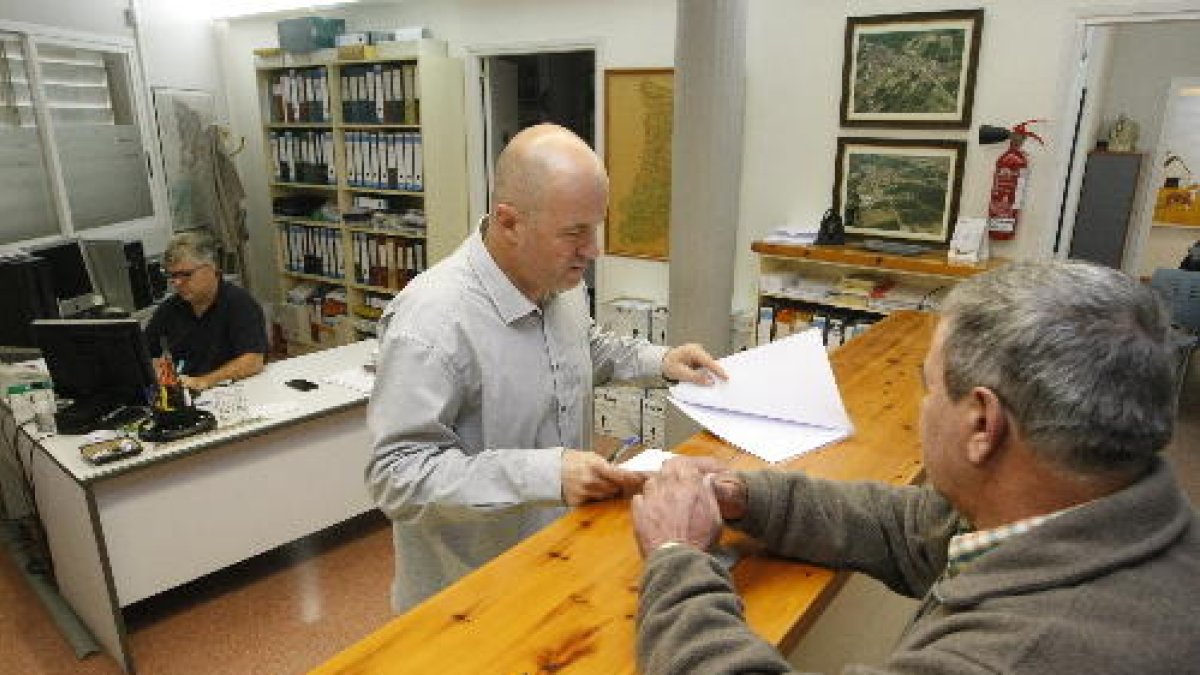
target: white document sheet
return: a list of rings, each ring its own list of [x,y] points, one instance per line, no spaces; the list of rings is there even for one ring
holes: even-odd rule
[[[375,373],[360,366],[337,372],[325,376],[319,379],[325,383],[339,385],[369,396],[372,392],[375,379]]]
[[[637,455],[619,464],[621,468],[631,471],[644,472],[651,473],[660,471],[663,464],[671,458],[677,456],[676,453],[665,451],[659,448],[646,448]]]
[[[811,329],[799,334],[720,359],[730,378],[710,387],[681,383],[670,388],[671,402],[711,432],[745,451],[771,462],[779,462],[847,437],[854,431],[843,405],[819,330]]]

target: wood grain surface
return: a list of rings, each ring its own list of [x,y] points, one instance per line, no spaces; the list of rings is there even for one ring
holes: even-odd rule
[[[751,250],[761,255],[780,258],[795,258],[858,267],[865,267],[945,277],[966,278],[1007,263],[1008,259],[1001,257],[993,257],[981,264],[948,264],[945,249],[933,249],[913,255],[898,255],[872,251],[857,245],[808,245],[780,244],[757,241],[752,243]]]
[[[611,675],[635,672],[634,631],[641,563],[634,540],[627,500],[580,507],[407,613],[399,616],[314,671],[323,674],[407,673],[522,674],[579,673]],[[917,482],[922,470],[916,417],[922,392],[918,373],[937,318],[931,314],[899,311],[832,354],[833,369],[856,432],[849,439],[805,455],[778,467],[834,479],[871,479],[902,485]],[[792,647],[840,587],[845,575],[764,554],[748,539],[728,531],[722,543],[742,554],[732,573],[745,603],[747,620],[758,634],[784,651]],[[762,468],[768,464],[702,432],[674,449],[679,453],[716,456],[741,469]],[[779,382],[780,393],[787,392],[788,382]]]

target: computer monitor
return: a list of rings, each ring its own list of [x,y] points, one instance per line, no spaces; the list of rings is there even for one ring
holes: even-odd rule
[[[146,406],[148,392],[152,392],[156,382],[151,360],[139,322],[133,319],[49,319],[33,321],[34,334],[47,365],[57,398],[69,400],[71,405],[60,410],[56,416],[59,433],[68,434],[87,433],[101,427],[106,417],[127,406]]]
[[[55,296],[62,316],[73,316],[98,305],[95,295],[96,291],[80,242],[73,239],[68,239],[28,249],[30,254],[47,260],[50,264]]]

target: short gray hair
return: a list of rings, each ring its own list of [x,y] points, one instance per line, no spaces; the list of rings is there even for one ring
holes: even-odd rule
[[[1153,291],[1119,271],[1085,262],[1016,262],[964,281],[950,292],[941,307],[947,330],[943,351],[947,392],[956,401],[978,385],[992,390],[1003,403],[1036,453],[1060,466],[1087,474],[1143,467],[1171,438],[1174,424],[1173,373],[1166,314]]]
[[[164,265],[169,266],[178,264],[186,260],[193,260],[199,263],[217,266],[217,260],[215,243],[213,237],[203,230],[194,230],[175,234],[172,238],[165,251],[163,257]]]

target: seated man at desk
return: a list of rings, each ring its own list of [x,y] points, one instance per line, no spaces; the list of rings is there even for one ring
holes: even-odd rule
[[[641,475],[615,467],[585,447],[593,379],[659,377],[705,383],[724,371],[703,348],[693,343],[669,349],[605,333],[592,325],[582,279],[588,263],[598,255],[597,236],[606,212],[609,182],[599,159],[583,141],[562,127],[538,124],[517,134],[498,158],[491,214],[455,253],[416,278],[395,297],[383,314],[377,379],[367,415],[375,448],[365,476],[376,503],[392,520],[396,555],[393,608],[405,611],[562,515],[564,506],[613,497],[641,486]]]
[[[1200,673],[1200,626],[1194,617],[1200,602],[1200,523],[1159,451],[1171,438],[1174,421],[1172,372],[1164,313],[1149,289],[1115,270],[1080,263],[1015,263],[959,284],[948,296],[923,367],[925,394],[919,414],[927,486],[903,487],[812,479],[799,472],[729,472],[715,460],[683,459],[670,464],[632,503],[637,540],[645,559],[638,623],[638,657],[644,673],[782,673],[789,663],[748,629],[729,575],[708,552],[724,522],[762,540],[771,552],[815,564],[863,571],[900,593],[924,601],[884,665],[853,672],[892,673]]]
[[[164,254],[164,267],[175,292],[161,303],[146,326],[147,343],[152,355],[158,356],[165,345],[181,375],[182,385],[194,390],[205,390],[225,380],[236,380],[254,375],[262,371],[268,347],[264,315],[261,307],[248,291],[223,279],[217,264],[215,246],[211,237],[199,230],[174,235]]]

